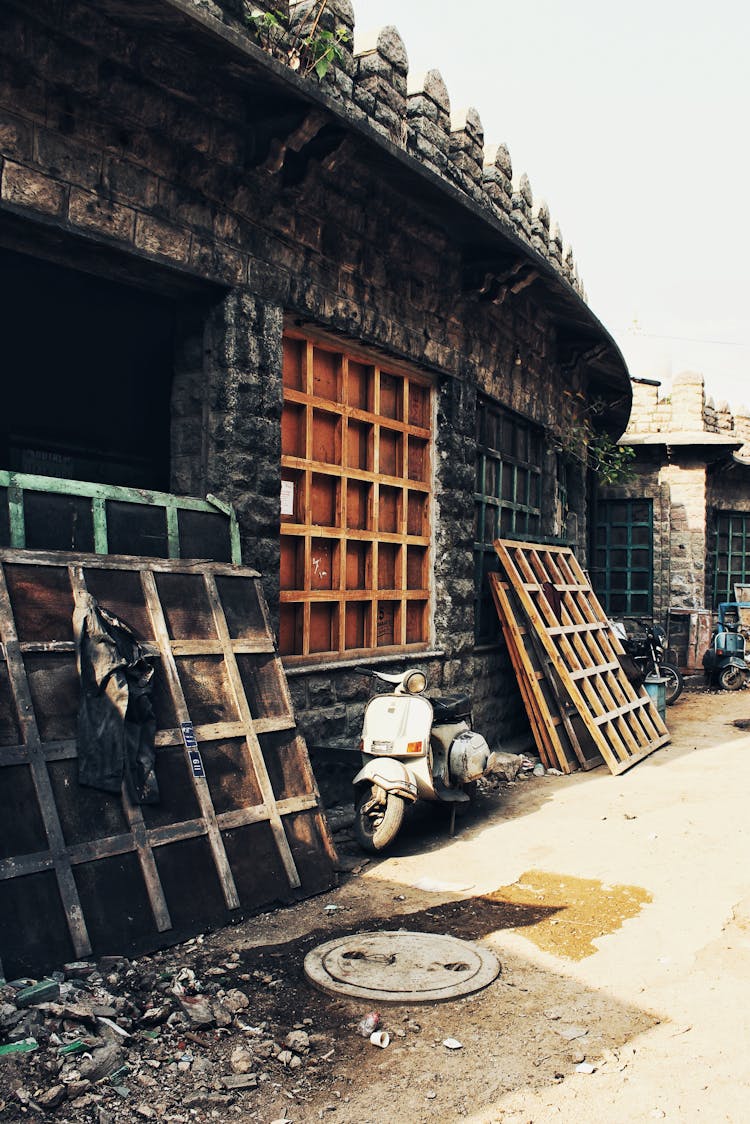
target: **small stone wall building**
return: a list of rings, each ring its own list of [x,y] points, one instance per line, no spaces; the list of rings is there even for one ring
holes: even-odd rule
[[[4,403],[0,423],[0,469],[31,473],[229,501],[238,515],[244,562],[262,571],[302,730],[311,746],[356,746],[367,685],[352,667],[367,658],[427,666],[434,687],[473,692],[476,722],[496,741],[519,725],[521,709],[484,580],[498,535],[569,537],[587,560],[589,474],[567,438],[589,414],[615,438],[625,427],[632,397],[628,373],[616,345],[588,307],[569,248],[524,175],[515,179],[505,145],[486,148],[477,111],[454,114],[438,71],[415,77],[396,29],[361,38],[348,0],[329,1],[317,29],[344,33],[337,63],[319,77],[304,46],[320,5],[274,1],[281,22],[259,20],[243,0],[0,0],[0,264]],[[74,520],[57,531],[55,545],[82,549]],[[13,543],[14,525],[0,515],[0,544]],[[654,496],[666,484],[654,468]],[[43,527],[36,545],[51,545]]]
[[[669,624],[671,638],[685,667],[699,667],[718,603],[734,599],[734,583],[750,581],[750,417],[743,407],[733,417],[727,404],[706,399],[703,375],[686,372],[675,377],[670,396],[660,398],[658,381],[634,378],[632,414],[621,443],[635,449],[634,476],[627,484],[599,489],[594,517],[596,546],[592,559],[592,575],[600,597],[613,617],[652,617]]]

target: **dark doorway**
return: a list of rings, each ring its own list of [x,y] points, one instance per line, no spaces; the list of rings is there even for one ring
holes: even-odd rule
[[[0,318],[3,403],[0,413],[0,467],[27,473],[165,490],[169,487],[170,397],[174,356],[175,305],[159,296],[4,250],[0,252]]]

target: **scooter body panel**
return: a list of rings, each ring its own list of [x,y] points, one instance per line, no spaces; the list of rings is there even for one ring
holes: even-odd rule
[[[428,753],[433,714],[432,706],[424,696],[412,695],[383,694],[375,696],[368,703],[365,711],[362,736],[362,753],[377,756],[406,756],[410,758],[425,757]]]
[[[355,788],[364,784],[377,785],[386,792],[391,792],[412,802],[417,799],[418,791],[418,786],[412,772],[402,761],[388,757],[370,757],[364,764],[353,780]]]

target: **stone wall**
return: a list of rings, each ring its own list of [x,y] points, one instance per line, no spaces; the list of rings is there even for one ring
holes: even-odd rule
[[[634,380],[633,408],[623,444],[632,439],[637,453],[634,480],[623,487],[603,490],[606,496],[648,497],[654,501],[654,615],[664,621],[669,609],[696,610],[711,607],[711,564],[713,520],[715,511],[750,511],[750,422],[747,409],[741,406],[734,417],[725,401],[716,406],[712,397],[706,397],[703,375],[687,371],[674,377],[670,396],[659,397],[659,385],[651,380]],[[651,444],[640,444],[638,439],[646,435],[664,439]],[[732,438],[746,443],[738,450],[732,443]],[[721,436],[730,440],[716,444]],[[687,434],[691,442],[683,443]]]
[[[263,106],[228,66],[208,65],[195,50],[118,18],[118,5],[42,0],[27,14],[1,2],[0,137],[0,207],[14,220],[14,248],[35,254],[43,232],[55,231],[45,250],[57,261],[133,280],[169,291],[178,305],[178,344],[173,381],[172,486],[176,492],[220,495],[237,507],[245,562],[262,570],[272,610],[278,599],[281,375],[281,338],[285,316],[417,365],[434,377],[438,402],[435,493],[435,648],[429,669],[436,687],[474,689],[478,722],[499,736],[521,720],[517,694],[503,650],[473,652],[473,506],[476,392],[480,389],[549,430],[584,407],[588,380],[585,364],[565,369],[558,359],[557,329],[543,291],[518,274],[492,299],[465,284],[462,256],[445,225],[429,217],[420,201],[373,169],[357,142],[337,136],[314,109],[270,137],[264,131]],[[399,33],[388,27],[360,45],[349,36],[342,61],[323,78],[325,89],[389,142],[410,153],[520,235],[581,295],[582,289],[572,257],[543,203],[535,205],[527,178],[513,182],[510,156],[502,144],[484,153],[481,122],[475,111],[451,118],[447,91],[437,71],[413,81]],[[334,672],[295,671],[291,685],[303,729],[312,745],[356,744],[366,686],[344,667]],[[218,18],[258,65],[258,36],[247,20],[248,4],[194,0],[195,12]],[[347,0],[335,0],[322,23],[354,30],[353,14]],[[573,488],[581,536],[585,528],[585,488]],[[304,16],[304,4],[288,5],[291,28]],[[266,44],[276,58],[286,57],[278,35]]]

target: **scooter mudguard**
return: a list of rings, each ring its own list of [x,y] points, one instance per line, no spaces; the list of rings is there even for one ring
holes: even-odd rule
[[[354,778],[353,783],[355,787],[362,784],[376,784],[385,791],[394,793],[413,803],[417,798],[417,787],[415,782],[411,780],[407,770],[400,761],[384,757],[376,760],[371,760],[367,762]]]

